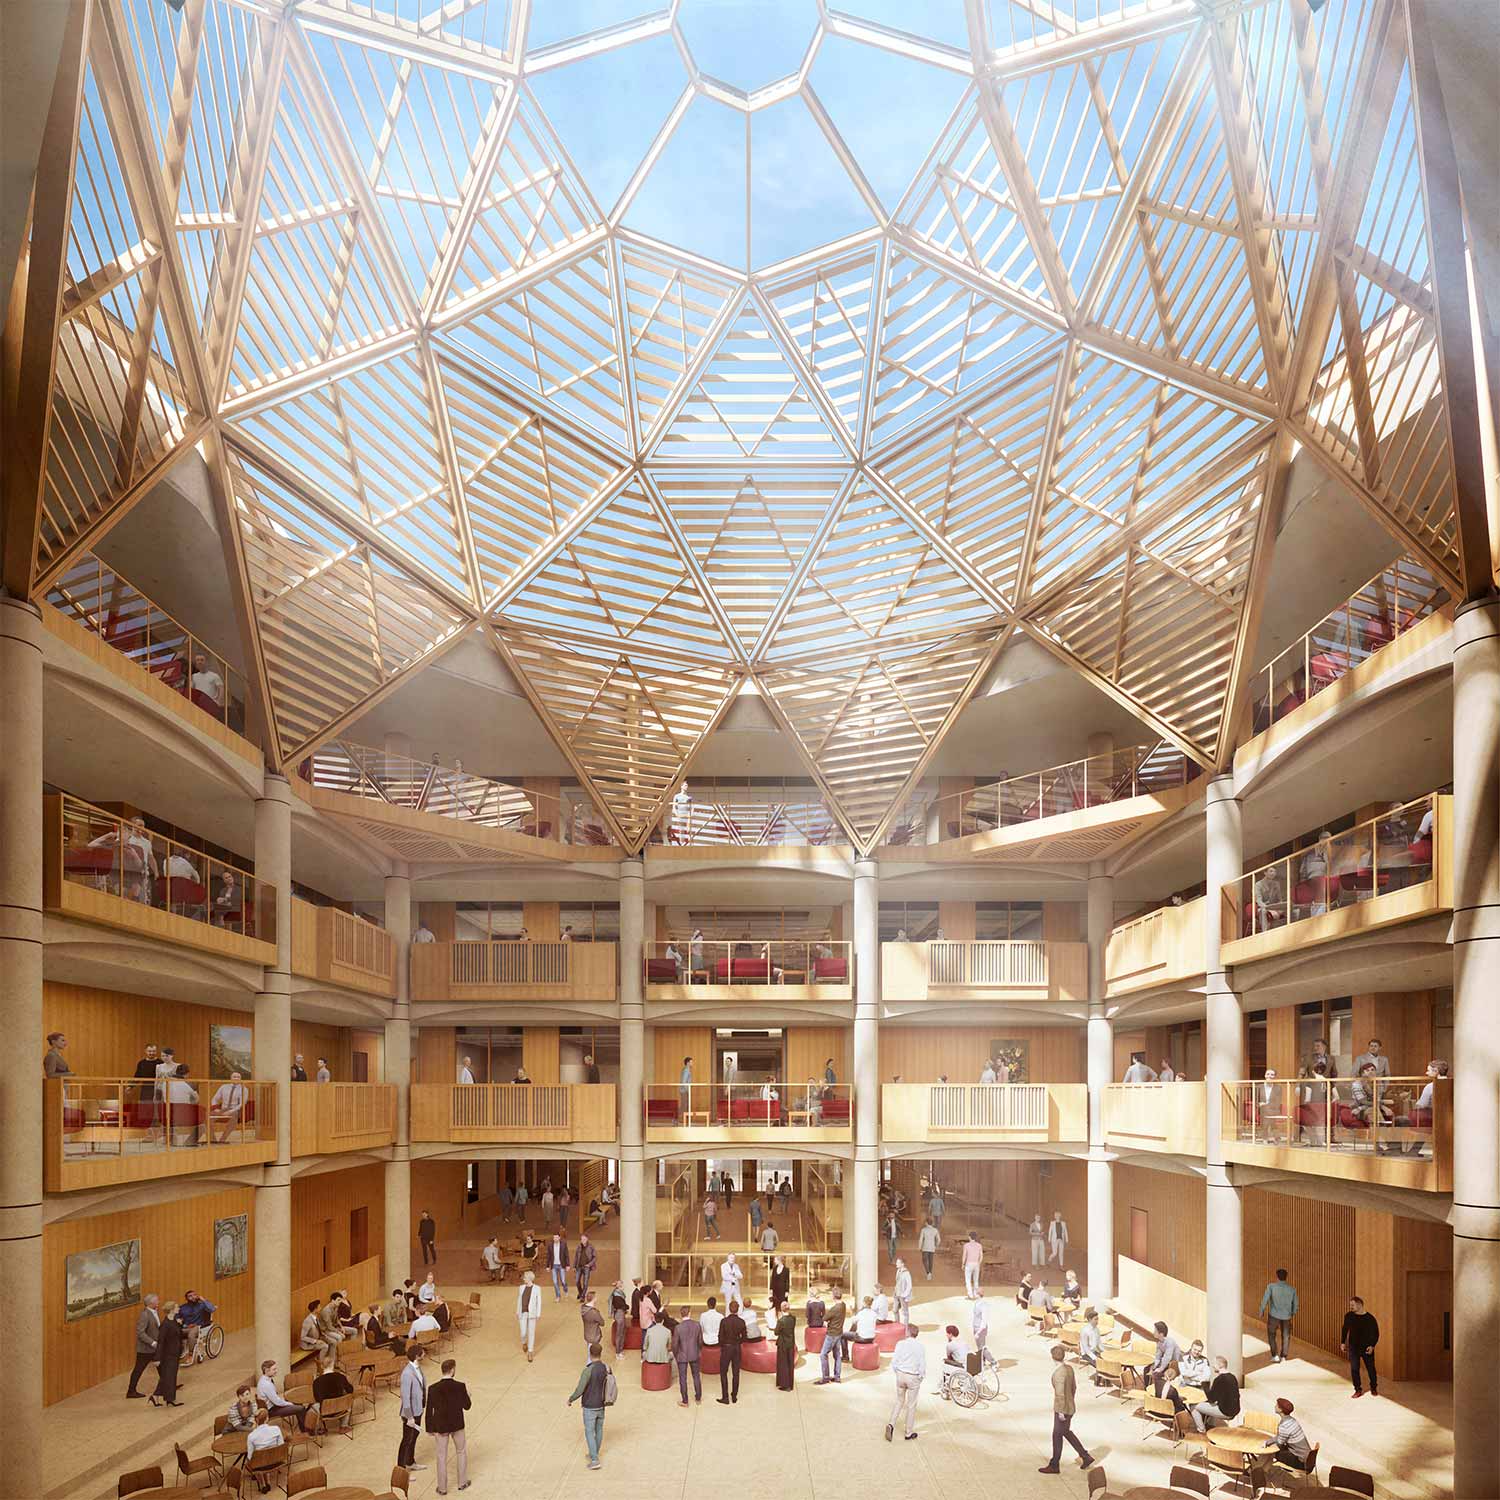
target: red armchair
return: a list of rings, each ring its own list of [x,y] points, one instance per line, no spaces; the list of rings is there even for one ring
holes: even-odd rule
[[[646,959],[646,980],[651,983],[675,983],[678,979],[678,969],[676,961],[669,958],[652,957]]]
[[[745,957],[747,958],[717,959],[714,963],[715,983],[738,982],[770,982],[770,959]]]
[[[679,1102],[674,1099],[647,1099],[647,1124],[666,1125],[677,1125],[679,1117]]]
[[[813,964],[813,973],[812,978],[814,983],[847,983],[849,978],[848,969],[848,961],[846,957],[815,957]]]
[[[851,1113],[851,1102],[849,1098],[837,1096],[823,1099],[821,1107],[821,1120],[824,1125],[846,1125],[850,1123]]]

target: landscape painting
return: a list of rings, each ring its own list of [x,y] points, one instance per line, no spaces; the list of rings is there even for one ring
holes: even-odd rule
[[[241,1214],[214,1221],[214,1254],[215,1278],[220,1279],[244,1274],[248,1267],[248,1214]]]
[[[1007,1069],[1007,1083],[1029,1083],[1029,1040],[1001,1039],[991,1041],[990,1054]]]
[[[209,1077],[213,1079],[227,1079],[237,1070],[245,1080],[252,1076],[252,1028],[248,1026],[210,1024]]]
[[[141,1240],[136,1238],[69,1255],[65,1263],[66,1301],[66,1321],[74,1321],[141,1302]]]

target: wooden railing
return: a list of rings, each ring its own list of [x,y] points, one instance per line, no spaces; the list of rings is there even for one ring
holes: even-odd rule
[[[649,990],[673,999],[697,994],[706,999],[722,991],[754,996],[805,992],[810,997],[830,999],[846,998],[853,993],[853,943],[825,938],[753,940],[684,936],[645,944],[644,981]]]
[[[882,993],[893,999],[988,999],[1081,1000],[1087,997],[1087,944],[1020,940],[942,941],[915,943],[882,943]]]
[[[462,1142],[612,1140],[616,1134],[616,1090],[613,1084],[452,1084],[411,1086],[411,1135],[413,1140]]]
[[[382,1256],[376,1255],[355,1264],[325,1275],[316,1281],[293,1290],[291,1297],[291,1348],[294,1361],[301,1359],[299,1344],[301,1323],[305,1317],[308,1303],[313,1300],[324,1301],[335,1291],[347,1292],[352,1309],[362,1311],[373,1301],[382,1300],[388,1281],[395,1276],[397,1268],[392,1268],[390,1277],[383,1273]]]
[[[1203,1157],[1206,1148],[1204,1083],[1175,1082],[1149,1084],[1111,1084],[1104,1089],[1102,1109],[1106,1143],[1120,1149]]]
[[[367,1150],[393,1143],[396,1131],[397,1090],[394,1084],[337,1082],[325,1084],[291,1084],[292,1156],[297,1156]]]
[[[1204,896],[1179,905],[1161,907],[1114,928],[1108,939],[1105,961],[1107,994],[1125,994],[1202,975],[1205,961]]]
[[[1034,1141],[1085,1141],[1087,1137],[1087,1089],[1085,1084],[932,1084],[889,1084],[882,1087],[882,1135],[888,1140],[926,1140],[933,1136]]]
[[[317,906],[294,897],[292,901],[292,972],[391,999],[395,993],[395,943],[390,934],[372,922],[337,908]]]
[[[616,947],[615,943],[542,941],[466,940],[412,945],[411,952],[412,999],[473,1000],[517,998],[614,1000],[616,993]]]
[[[517,985],[546,984],[563,985],[569,982],[573,944],[559,941],[454,941],[451,946],[452,956],[451,981],[458,985]]]

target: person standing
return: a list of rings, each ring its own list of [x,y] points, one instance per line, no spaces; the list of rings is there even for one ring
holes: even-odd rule
[[[918,1233],[918,1247],[921,1254],[925,1279],[931,1281],[933,1276],[934,1256],[941,1243],[941,1235],[933,1221],[929,1216]]]
[[[1368,1377],[1370,1395],[1378,1396],[1378,1381],[1374,1353],[1379,1337],[1378,1323],[1374,1315],[1366,1311],[1363,1299],[1356,1295],[1350,1298],[1349,1309],[1344,1318],[1341,1333],[1340,1349],[1348,1358],[1353,1391],[1352,1399],[1359,1399],[1363,1394],[1361,1379],[1361,1362]]]
[[[1050,1348],[1054,1366],[1051,1379],[1053,1391],[1053,1421],[1052,1454],[1048,1463],[1040,1467],[1038,1472],[1053,1475],[1060,1473],[1060,1459],[1065,1440],[1077,1453],[1080,1467],[1086,1470],[1094,1465],[1094,1460],[1072,1431],[1072,1423],[1076,1410],[1076,1380],[1073,1369],[1065,1362],[1067,1350],[1062,1344],[1056,1343]]]
[[[757,1192],[750,1198],[748,1211],[752,1238],[759,1240],[764,1213],[759,1195]]]
[[[147,1367],[156,1361],[160,1342],[162,1325],[159,1310],[159,1297],[153,1293],[144,1297],[142,1309],[138,1316],[135,1331],[135,1360],[126,1395],[126,1399],[146,1399],[146,1393],[136,1390],[140,1377]]]
[[[427,1394],[425,1416],[426,1431],[435,1441],[437,1480],[437,1495],[446,1495],[448,1491],[448,1448],[451,1440],[457,1458],[458,1490],[468,1489],[471,1483],[467,1474],[465,1423],[464,1413],[470,1409],[472,1404],[466,1385],[456,1379],[456,1361],[450,1357],[441,1364],[441,1378],[433,1383]]]
[[[521,1348],[526,1354],[529,1363],[533,1360],[537,1325],[541,1312],[540,1288],[535,1285],[535,1274],[528,1271],[524,1274],[522,1284],[518,1291],[517,1314]]]
[[[296,1054],[290,1073],[290,1081],[296,1083],[304,1083],[308,1081],[303,1054]]]
[[[718,1210],[718,1204],[711,1191],[705,1199],[703,1207],[703,1215],[706,1239],[717,1240],[722,1236],[717,1224]]]
[[[962,1252],[962,1259],[967,1299],[976,1301],[980,1295],[980,1272],[983,1260],[983,1246],[976,1231],[970,1231]]]
[[[518,1185],[515,1192],[515,1202],[519,1222],[524,1224],[526,1220],[526,1210],[529,1199],[529,1191],[525,1182],[521,1181]]]
[[[62,1056],[67,1044],[65,1033],[55,1032],[47,1035],[48,1050],[44,1056],[43,1071],[44,1078],[53,1078],[70,1076],[73,1072]]]
[[[726,1169],[721,1175],[721,1183],[722,1195],[725,1209],[732,1212],[734,1197],[734,1183],[729,1173]]]
[[[728,1312],[719,1325],[721,1395],[717,1404],[737,1404],[742,1360],[742,1348],[747,1330],[744,1319],[740,1315],[740,1303],[732,1299],[728,1304]],[[730,1380],[731,1369],[733,1374],[732,1387]]]
[[[569,1248],[559,1233],[554,1233],[547,1252],[547,1263],[552,1280],[556,1301],[560,1301],[567,1288],[567,1271],[570,1264]]]
[[[602,1347],[597,1343],[589,1347],[589,1358],[568,1401],[570,1407],[576,1401],[582,1401],[583,1426],[588,1456],[588,1468],[595,1471],[601,1468],[599,1457],[602,1442],[605,1408],[610,1402],[611,1374],[602,1359]]]
[[[407,1364],[402,1370],[400,1380],[400,1400],[401,1438],[396,1464],[409,1471],[425,1469],[426,1465],[414,1462],[416,1442],[420,1433],[426,1404],[427,1389],[426,1380],[419,1366],[423,1351],[415,1341],[407,1344]]]
[[[423,1264],[436,1264],[438,1259],[435,1247],[436,1224],[429,1210],[423,1209],[418,1226],[418,1237],[422,1252]]]
[[[913,1278],[903,1259],[898,1257],[896,1261],[896,1272],[894,1286],[894,1294],[896,1310],[895,1315],[896,1321],[904,1324],[910,1322],[910,1304],[913,1293]]]
[[[887,1243],[888,1259],[894,1263],[897,1259],[897,1249],[899,1233],[899,1217],[892,1211],[886,1215],[884,1223],[884,1232]]]
[[[152,1405],[182,1406],[182,1402],[177,1399],[177,1382],[184,1342],[184,1329],[176,1317],[178,1304],[169,1301],[162,1310],[162,1320],[157,1348],[158,1384],[150,1399]]]
[[[734,1254],[730,1253],[727,1258],[721,1265],[721,1292],[726,1308],[733,1302],[737,1302],[740,1297],[743,1281],[743,1271],[739,1266]]]
[[[1279,1267],[1274,1274],[1276,1279],[1267,1284],[1260,1303],[1260,1313],[1266,1318],[1267,1338],[1273,1362],[1283,1362],[1289,1354],[1292,1321],[1299,1309],[1297,1289],[1288,1282],[1288,1270]]]
[[[680,1309],[678,1321],[671,1332],[671,1350],[677,1369],[681,1407],[687,1407],[687,1381],[691,1369],[695,1403],[702,1404],[701,1365],[703,1341],[701,1324],[692,1316],[689,1308],[685,1306]]]
[[[612,1342],[614,1351],[617,1355],[623,1352],[627,1335],[627,1329],[630,1318],[630,1301],[625,1291],[623,1279],[617,1279],[612,1288],[609,1301],[609,1309],[612,1322]]]
[[[570,1189],[565,1186],[558,1193],[557,1204],[560,1229],[566,1234],[568,1226],[568,1214],[574,1202]]]
[[[1056,1210],[1047,1229],[1048,1253],[1048,1262],[1055,1261],[1061,1267],[1065,1258],[1065,1252],[1070,1239],[1067,1225],[1060,1211]]]
[[[768,1275],[773,1274],[775,1267],[775,1253],[780,1241],[779,1235],[773,1223],[768,1220],[760,1236],[760,1246],[766,1258],[767,1263]]]
[[[1032,1266],[1044,1266],[1046,1262],[1046,1234],[1039,1211],[1034,1215],[1029,1228],[1029,1234]]]
[[[928,1215],[940,1232],[946,1210],[946,1204],[939,1187],[934,1183],[928,1202]]]
[[[596,1295],[589,1291],[583,1298],[580,1313],[583,1337],[586,1348],[596,1343],[602,1345],[604,1317],[595,1305]]]
[[[574,1257],[575,1286],[578,1298],[581,1302],[588,1292],[589,1282],[597,1263],[597,1251],[585,1232],[580,1238]]]
[[[826,1330],[820,1357],[820,1377],[815,1384],[841,1383],[841,1371],[844,1349],[844,1329],[847,1316],[847,1308],[840,1288],[835,1287],[832,1294],[833,1299],[824,1312]],[[830,1377],[830,1362],[833,1371]]]
[[[796,1326],[795,1317],[788,1302],[784,1300],[776,1308],[777,1316],[774,1328],[776,1340],[776,1384],[778,1390],[791,1392],[794,1388],[794,1371],[796,1360]]]
[[[892,1369],[896,1386],[895,1404],[885,1430],[885,1441],[892,1442],[895,1427],[904,1417],[905,1441],[912,1441],[918,1436],[914,1428],[917,1399],[926,1374],[925,1351],[919,1340],[919,1330],[916,1324],[908,1324],[905,1337],[896,1344],[892,1358]]]
[[[691,1104],[693,1079],[692,1060],[691,1056],[684,1057],[679,1080],[679,1117],[685,1123]]]
[[[544,1228],[550,1228],[553,1221],[555,1197],[549,1182],[544,1188],[540,1201]]]

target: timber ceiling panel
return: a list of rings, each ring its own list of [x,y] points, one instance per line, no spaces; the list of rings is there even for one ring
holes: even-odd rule
[[[503,655],[621,841],[636,847],[740,684],[757,684],[861,846],[878,837],[1010,631],[1030,634],[1197,760],[1225,763],[1291,454],[1308,446],[1446,587],[1458,587],[1454,424],[1450,423],[1431,214],[1406,11],[1392,0],[1232,0],[1211,6],[1159,0],[1108,7],[969,5],[955,28],[914,6],[889,26],[811,5],[794,37],[774,12],[689,25],[682,4],[587,32],[568,8],[514,0],[98,0],[76,20],[57,88],[6,374],[21,442],[7,471],[6,585],[37,592],[109,528],[186,446],[202,441],[276,761],[306,754],[462,633],[476,629]]]

